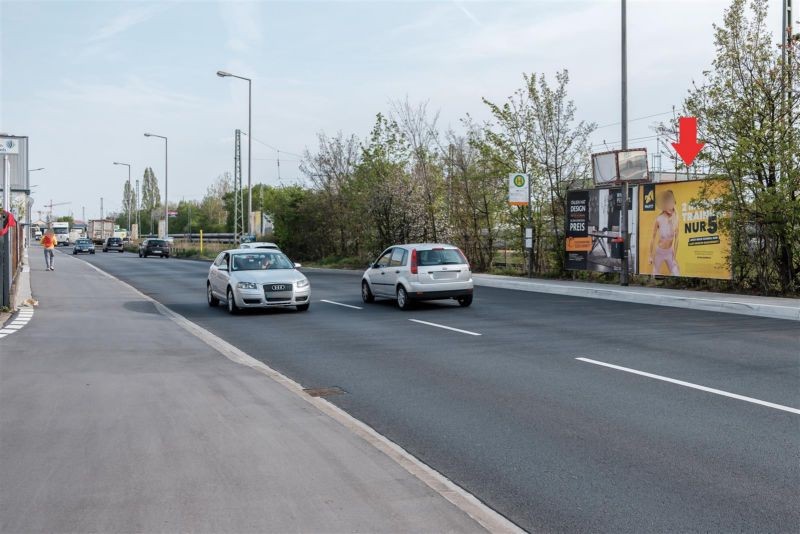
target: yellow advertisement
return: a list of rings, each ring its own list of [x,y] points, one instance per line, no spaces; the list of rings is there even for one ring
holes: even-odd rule
[[[722,279],[731,279],[731,273],[729,263],[730,245],[728,237],[721,229],[719,222],[724,215],[694,201],[700,199],[713,201],[715,197],[721,195],[727,186],[726,182],[688,181],[653,184],[643,184],[640,188],[638,246],[639,274]]]

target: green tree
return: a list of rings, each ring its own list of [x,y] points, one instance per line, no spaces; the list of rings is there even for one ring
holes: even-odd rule
[[[145,169],[141,186],[141,212],[142,210],[141,220],[143,224],[147,223],[147,233],[154,233],[158,230],[156,221],[159,219],[160,195],[160,191],[157,179],[151,167]]]
[[[767,24],[767,0],[733,0],[725,13],[723,25],[715,27],[716,57],[702,81],[693,85],[683,105],[685,116],[697,116],[699,136],[707,143],[697,160],[699,164],[707,165],[711,173],[725,179],[730,186],[718,209],[732,214],[727,224],[732,242],[731,261],[736,283],[741,287],[754,287],[764,293],[775,292],[788,293],[800,290],[800,147],[800,61],[797,44],[786,50],[787,61],[782,60],[782,50],[774,45]],[[661,127],[663,131],[676,136],[676,124]]]
[[[123,197],[122,206],[125,219],[122,226],[126,228],[128,227],[128,217],[130,217],[131,225],[135,220],[134,212],[136,205],[136,194],[132,185],[126,180],[123,187]]]
[[[550,86],[543,75],[523,75],[524,85],[500,105],[484,99],[495,121],[485,128],[485,141],[491,148],[492,157],[498,165],[498,171],[528,173],[531,177],[534,236],[534,260],[536,271],[563,269],[563,239],[562,232],[566,189],[581,185],[589,178],[589,150],[588,137],[596,126],[575,120],[576,105],[568,98],[567,89],[569,78],[567,70],[557,74],[555,86]],[[511,212],[511,219],[518,229],[520,243],[524,242],[524,229],[527,225],[525,209]]]

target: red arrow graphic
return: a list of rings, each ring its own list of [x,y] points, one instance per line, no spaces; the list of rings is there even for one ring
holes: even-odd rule
[[[697,117],[680,117],[679,122],[679,142],[671,144],[681,157],[687,166],[690,166],[705,144],[697,140]]]

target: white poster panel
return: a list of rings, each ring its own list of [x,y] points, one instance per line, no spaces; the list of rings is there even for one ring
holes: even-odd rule
[[[530,179],[528,174],[520,173],[511,173],[509,176],[509,194],[508,201],[510,205],[523,206],[527,206],[529,202],[528,193],[529,195],[529,185],[528,180]]]

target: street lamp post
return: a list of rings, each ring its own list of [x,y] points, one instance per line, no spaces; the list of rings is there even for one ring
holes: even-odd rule
[[[120,165],[127,166],[128,170],[127,190],[126,191],[129,196],[132,192],[131,187],[131,165],[126,163],[118,162],[113,162],[114,165]],[[126,206],[128,214],[128,235],[130,238],[131,228],[131,212],[130,199],[129,197],[125,199],[126,201]]]
[[[169,215],[168,208],[168,141],[167,137],[155,134],[149,133],[144,133],[144,136],[149,137],[156,137],[165,140],[165,191],[164,198],[165,208],[164,206],[165,214],[165,223],[164,238],[167,238],[169,233],[169,224],[168,219]]]
[[[627,150],[628,146],[628,116],[627,77],[627,19],[626,0],[621,0],[621,150]],[[628,247],[629,245],[628,238],[628,183],[623,181],[621,194],[622,206],[620,230],[621,237],[623,241],[621,264],[620,285],[628,287],[629,281]]]
[[[247,134],[248,140],[248,220],[248,234],[253,235],[252,214],[252,176],[251,172],[252,166],[252,116],[252,79],[222,71],[218,71],[216,76],[223,77],[234,77],[248,82],[248,130]]]

